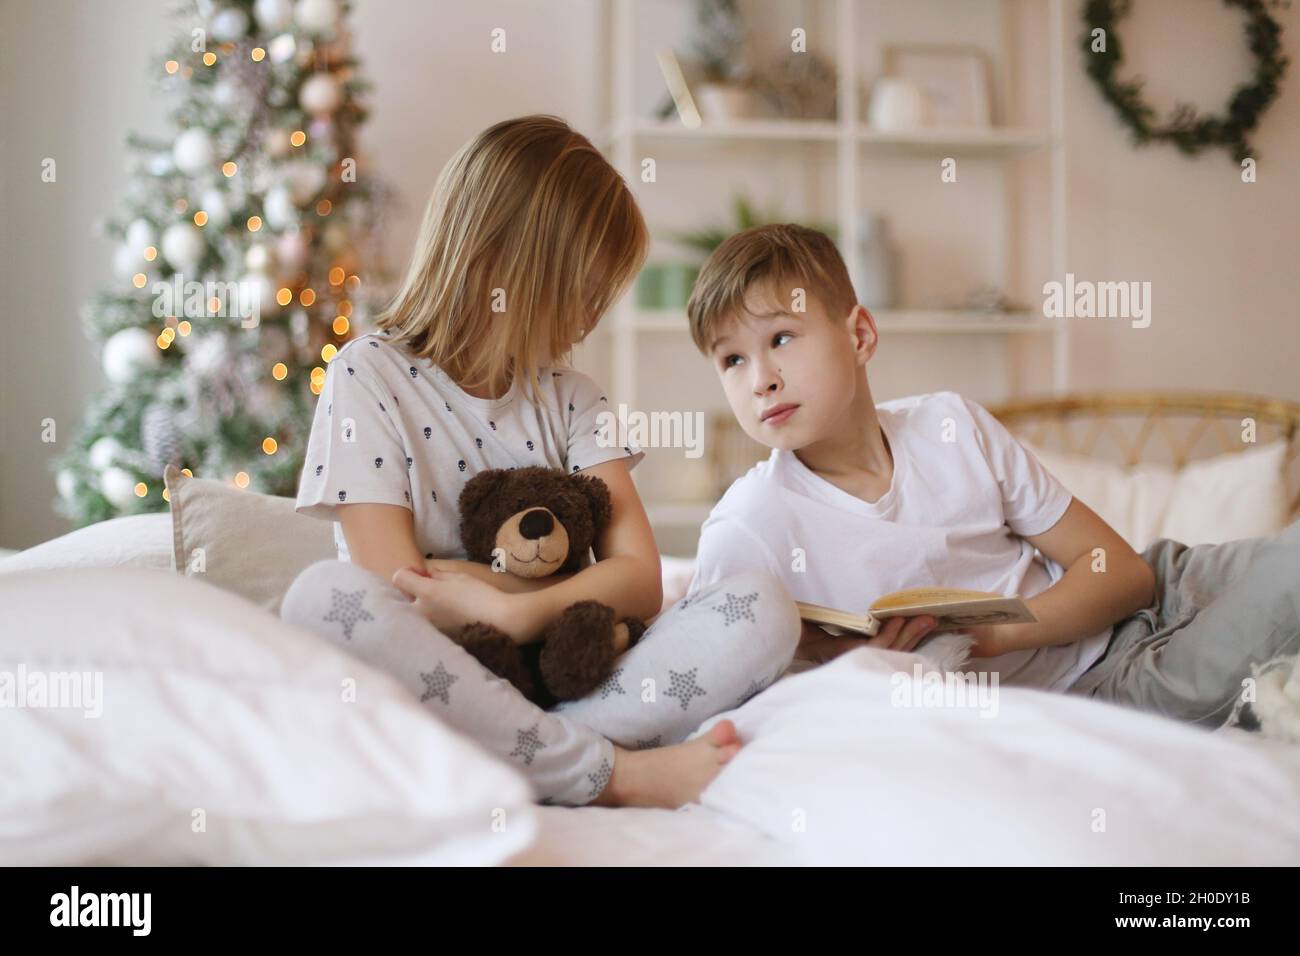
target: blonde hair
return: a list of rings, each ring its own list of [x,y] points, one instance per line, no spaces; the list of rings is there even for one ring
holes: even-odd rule
[[[848,271],[834,242],[822,232],[795,224],[770,224],[754,227],[731,236],[715,249],[702,268],[687,305],[690,332],[697,349],[706,354],[711,350],[721,324],[742,309],[747,294],[756,284],[767,283],[769,292],[780,297],[779,289],[803,287],[822,304],[831,319],[847,316],[857,302]]]
[[[635,277],[648,251],[650,235],[626,182],[586,138],[555,115],[530,115],[497,123],[461,147],[440,172],[424,214],[409,270],[395,299],[376,319],[376,325],[415,356],[431,360],[465,389],[523,376],[535,394],[539,383],[538,357],[569,360],[574,340],[589,331]]]

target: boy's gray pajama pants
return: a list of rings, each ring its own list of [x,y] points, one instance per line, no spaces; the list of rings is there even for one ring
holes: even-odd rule
[[[791,662],[801,633],[797,610],[782,582],[764,571],[747,571],[722,580],[677,603],[654,620],[638,643],[619,658],[612,676],[588,696],[542,711],[423,618],[403,592],[371,571],[346,561],[324,560],[307,567],[294,581],[281,604],[281,619],[318,634],[408,687],[441,719],[515,765],[528,777],[542,802],[582,806],[598,796],[611,778],[615,744],[627,749],[642,749],[682,742],[708,718],[735,707],[777,679]]]
[[[1281,657],[1300,653],[1300,523],[1299,519],[1275,535],[1191,546],[1167,538],[1155,541],[1141,554],[1156,573],[1156,593],[1153,605],[1117,623],[1106,654],[1072,685],[1070,691],[1215,728],[1227,721],[1257,667]]]

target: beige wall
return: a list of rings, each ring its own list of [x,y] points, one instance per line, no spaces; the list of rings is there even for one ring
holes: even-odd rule
[[[1300,232],[1300,6],[1278,11],[1293,69],[1255,141],[1260,154],[1259,182],[1246,186],[1225,152],[1188,160],[1169,148],[1134,149],[1080,67],[1077,3],[1068,2],[1066,84],[1069,202],[1068,267],[1079,279],[1152,281],[1154,312],[1151,327],[1140,331],[1119,320],[1073,319],[1071,377],[1074,387],[1191,387],[1251,391],[1300,400],[1300,308],[1296,261]],[[8,358],[0,375],[0,547],[23,548],[68,530],[53,510],[52,447],[39,441],[41,419],[55,417],[63,440],[72,438],[84,400],[99,383],[98,347],[84,338],[77,311],[111,276],[111,245],[89,231],[94,219],[117,212],[126,179],[123,137],[128,128],[158,136],[166,131],[166,105],[152,90],[146,71],[172,27],[160,13],[172,4],[145,0],[0,1],[0,224],[0,287],[6,292],[1,324]],[[555,112],[594,133],[603,101],[595,0],[444,3],[359,0],[354,21],[363,68],[376,85],[362,142],[407,204],[390,224],[387,249],[391,268],[403,269],[428,191],[444,159],[466,138],[497,119],[533,111]],[[1237,16],[1216,0],[1143,0],[1123,26],[1129,59],[1151,77],[1152,98],[1168,104],[1176,93],[1213,109],[1249,70]],[[1028,26],[1016,35],[1039,39],[1039,0],[1008,0],[1013,15]],[[508,59],[487,52],[487,30],[500,24],[508,28]],[[58,161],[59,183],[40,183],[40,160],[49,155]],[[1035,65],[1042,51],[1025,51]]]

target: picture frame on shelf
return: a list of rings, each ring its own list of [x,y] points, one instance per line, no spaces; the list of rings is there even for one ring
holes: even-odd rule
[[[896,44],[887,46],[883,50],[884,77],[910,82],[920,89],[926,100],[926,125],[935,128],[989,128],[992,124],[991,91],[991,65],[987,53],[978,46],[937,44]]]

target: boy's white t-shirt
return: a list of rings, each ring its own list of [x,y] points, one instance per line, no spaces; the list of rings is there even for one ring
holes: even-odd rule
[[[591,378],[571,368],[542,368],[538,404],[529,403],[517,378],[507,394],[495,400],[466,394],[441,368],[391,343],[387,332],[368,333],[346,343],[328,365],[312,423],[295,505],[296,512],[333,521],[339,560],[351,560],[337,514],[340,504],[369,502],[401,505],[412,509],[417,547],[425,557],[467,558],[459,536],[458,498],[465,484],[481,470],[538,465],[576,472],[610,460],[625,458],[631,470],[645,455],[636,445],[608,446],[601,441],[598,418],[609,402]]]
[[[702,528],[692,592],[740,570],[760,565],[782,580],[796,600],[857,612],[864,611],[878,597],[897,590],[927,586],[969,588],[1028,598],[1052,585],[1065,571],[1021,537],[1047,531],[1064,515],[1072,494],[982,406],[948,390],[890,401],[876,408],[895,463],[890,489],[876,502],[861,500],[810,471],[793,452],[778,449],[735,482],[712,511]],[[1111,633],[1111,628],[1071,643],[970,659],[967,670],[998,671],[1000,682],[1057,690],[1065,690],[1105,652]]]

